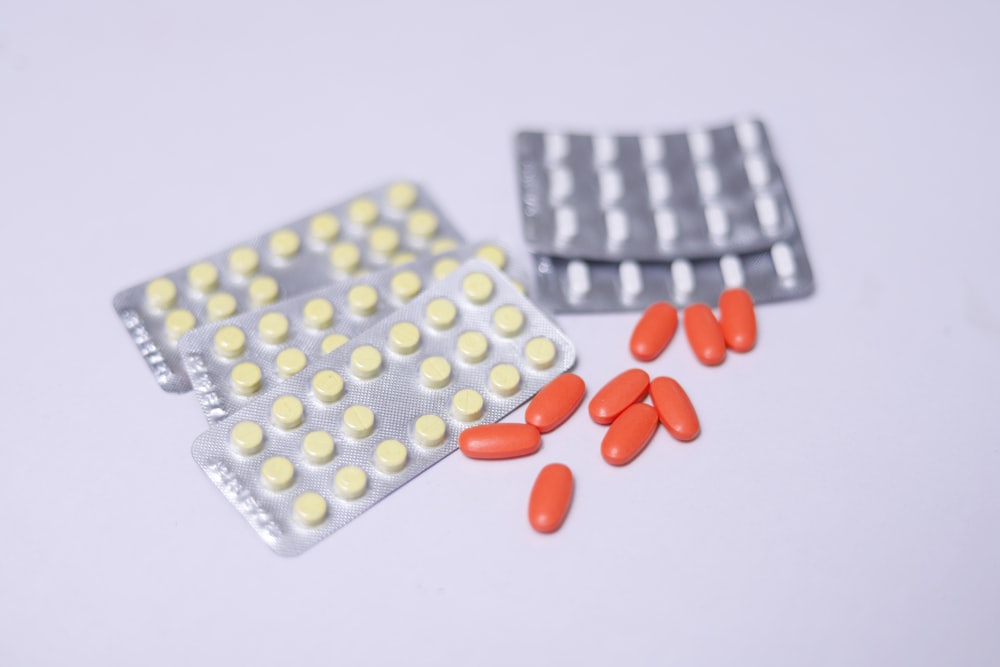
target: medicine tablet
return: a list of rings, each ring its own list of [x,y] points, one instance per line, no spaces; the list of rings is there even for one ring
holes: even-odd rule
[[[304,412],[303,405],[296,397],[289,395],[283,395],[276,399],[272,404],[271,412],[272,422],[277,426],[284,429],[293,429],[297,427],[302,423]]]
[[[374,227],[369,236],[369,247],[374,253],[385,256],[392,255],[398,249],[400,241],[398,232],[392,227],[385,225]]]
[[[225,292],[220,292],[211,296],[206,303],[206,309],[209,320],[216,321],[229,318],[235,314],[238,306],[236,298],[232,294]]]
[[[516,367],[510,364],[498,364],[490,371],[489,381],[490,387],[493,392],[503,397],[508,397],[514,395],[520,388],[520,374]]]
[[[703,364],[711,366],[719,365],[724,361],[726,354],[726,345],[722,330],[711,309],[705,304],[697,303],[686,307],[683,313],[684,327],[688,340],[695,355]]]
[[[536,479],[530,495],[528,513],[530,523],[536,531],[547,534],[557,531],[565,521],[572,501],[574,483],[572,473],[568,467],[560,463],[552,463],[543,468]]]
[[[277,299],[279,292],[279,287],[277,281],[273,278],[269,276],[258,276],[251,281],[248,289],[248,293],[251,301],[254,305],[259,307],[273,302]]]
[[[288,458],[281,456],[276,456],[268,459],[264,462],[261,468],[261,477],[266,486],[274,491],[281,491],[287,489],[293,483],[295,470],[293,464]]]
[[[334,310],[333,305],[327,299],[321,298],[315,298],[308,301],[303,308],[303,316],[306,326],[311,328],[320,330],[329,328],[333,324]]]
[[[348,209],[348,215],[353,222],[366,226],[373,224],[378,219],[379,213],[377,204],[369,198],[360,198],[351,202]]]
[[[669,433],[675,438],[681,441],[689,441],[697,437],[700,431],[700,423],[691,401],[684,390],[674,379],[667,377],[658,377],[651,382],[649,392],[660,421]]]
[[[346,410],[343,415],[343,424],[346,433],[356,439],[362,439],[368,437],[372,432],[374,425],[374,414],[368,407],[361,405],[353,405]]]
[[[404,355],[412,354],[419,347],[420,341],[420,333],[418,328],[410,322],[400,322],[392,326],[389,333],[389,345],[392,350],[399,354]]]
[[[300,239],[297,233],[289,229],[282,229],[275,232],[270,236],[269,243],[269,247],[271,254],[279,258],[286,259],[290,258],[297,254],[300,247]]]
[[[466,276],[462,284],[462,288],[465,295],[472,303],[479,304],[487,302],[492,296],[494,289],[493,281],[485,274],[478,272],[473,272]]]
[[[449,238],[443,238],[433,241],[430,247],[431,255],[438,255],[456,249],[459,244],[455,239]]]
[[[423,385],[429,388],[438,389],[445,387],[449,384],[451,376],[451,368],[449,362],[445,359],[439,356],[427,357],[421,364],[420,369],[420,380]]]
[[[380,372],[382,365],[382,358],[380,353],[375,347],[368,345],[362,345],[355,349],[351,355],[351,369],[354,376],[360,379],[370,379],[376,377]]]
[[[485,336],[481,333],[477,331],[467,331],[460,335],[457,342],[457,346],[461,359],[468,363],[478,363],[482,361],[486,358],[488,351],[488,342]]]
[[[464,430],[459,437],[459,447],[467,457],[477,459],[496,460],[514,458],[534,454],[541,447],[541,435],[537,428],[529,424],[507,423],[496,423],[477,426]]]
[[[754,347],[757,335],[757,330],[753,299],[749,292],[742,288],[731,288],[724,291],[719,299],[720,324],[727,347],[737,352],[747,352]]]
[[[544,370],[550,368],[554,363],[556,356],[556,349],[552,341],[544,337],[536,337],[528,341],[525,347],[525,356],[531,365],[537,370]]]
[[[333,438],[327,431],[312,431],[305,436],[303,440],[302,449],[305,458],[311,463],[315,465],[322,465],[327,463],[334,458],[335,446]]]
[[[229,270],[234,273],[244,277],[248,277],[252,275],[257,271],[259,264],[259,257],[257,252],[254,248],[247,246],[242,246],[233,250],[229,253],[228,260]]]
[[[362,468],[355,466],[345,466],[338,470],[334,477],[334,489],[337,496],[345,500],[353,500],[363,496],[367,488],[367,476]]]
[[[459,267],[459,261],[451,257],[446,257],[436,262],[432,269],[432,274],[436,280],[441,280],[449,275]]]
[[[452,403],[452,414],[457,420],[465,422],[470,422],[479,420],[482,416],[484,403],[482,395],[477,391],[470,389],[464,389],[457,392],[453,398]]]
[[[454,324],[457,314],[456,306],[446,298],[441,297],[430,301],[426,307],[425,313],[429,324],[435,329],[444,330],[449,328]]]
[[[187,275],[188,282],[191,287],[197,291],[205,293],[213,291],[218,287],[218,270],[214,265],[208,262],[202,262],[194,265],[189,268]]]
[[[307,365],[307,357],[302,351],[296,348],[287,348],[279,353],[276,358],[276,366],[280,375],[285,378],[293,376],[302,370]]]
[[[519,334],[523,328],[524,322],[524,315],[520,309],[511,305],[507,305],[499,308],[494,312],[493,319],[493,325],[497,332],[504,336],[509,337],[515,336]]]
[[[333,246],[330,253],[331,263],[335,270],[345,273],[351,273],[357,270],[359,265],[361,256],[360,251],[354,243],[348,241],[339,243]]]
[[[223,326],[215,334],[213,338],[215,350],[221,356],[228,358],[234,358],[242,355],[245,350],[245,342],[246,338],[244,333],[239,327],[233,326]]]
[[[311,218],[309,227],[310,235],[313,239],[322,243],[329,243],[335,240],[339,236],[340,230],[340,224],[338,219],[335,215],[328,213],[320,213]]]
[[[353,287],[349,290],[348,297],[349,307],[354,314],[362,316],[368,316],[374,313],[377,307],[379,298],[377,290],[369,285],[358,285]]]
[[[403,210],[412,208],[416,202],[417,198],[417,190],[411,183],[405,182],[401,182],[390,185],[386,192],[386,198],[390,206],[397,209]]]
[[[630,406],[616,418],[607,431],[602,441],[601,450],[603,458],[610,464],[618,466],[625,465],[635,459],[642,451],[651,439],[659,424],[657,411],[647,403],[637,403]]]
[[[414,435],[418,444],[427,447],[434,447],[438,446],[443,442],[446,432],[446,426],[444,421],[436,415],[426,414],[417,419],[414,426]]]
[[[411,262],[416,260],[416,256],[413,252],[405,251],[398,253],[392,257],[391,262],[392,266],[397,266]]]
[[[307,492],[298,496],[295,500],[293,510],[297,519],[305,525],[311,527],[318,525],[325,520],[327,513],[327,504],[324,498],[320,494],[313,492]]]
[[[342,346],[350,340],[345,334],[334,333],[325,337],[321,344],[321,350],[324,355],[328,354]]]
[[[498,246],[491,244],[486,244],[478,248],[476,252],[477,257],[490,263],[498,269],[503,271],[507,262],[507,256],[503,249]]]
[[[588,410],[591,417],[597,424],[610,424],[629,406],[643,400],[648,393],[649,385],[649,376],[644,370],[636,368],[627,370],[612,379],[597,392],[589,403]]]
[[[391,280],[390,286],[393,294],[396,298],[402,302],[407,302],[417,295],[422,290],[422,282],[418,274],[411,270],[404,270],[396,274]]]
[[[173,307],[176,302],[177,291],[175,285],[170,279],[164,278],[158,278],[147,284],[146,291],[146,300],[148,305],[152,308],[160,310],[166,310]]]
[[[344,384],[343,380],[337,372],[332,370],[321,370],[314,375],[311,383],[314,396],[319,400],[325,403],[331,403],[337,401],[341,396],[343,392]]]
[[[183,309],[177,309],[169,313],[165,320],[165,324],[168,335],[174,340],[178,339],[185,333],[193,329],[196,324],[195,316],[189,310]]]
[[[262,428],[257,423],[249,421],[241,421],[234,425],[230,433],[230,441],[238,453],[245,456],[251,456],[257,454],[262,448],[264,436]]]
[[[436,234],[438,227],[438,218],[432,211],[421,209],[409,214],[407,221],[407,231],[409,235],[421,239],[429,239]]]
[[[244,362],[234,366],[230,374],[231,384],[234,392],[240,395],[247,396],[252,395],[260,390],[262,374],[259,366],[251,362]]]
[[[283,342],[286,338],[289,330],[289,323],[287,318],[283,314],[275,312],[270,312],[262,316],[258,321],[258,331],[261,338],[267,343],[276,344]]]
[[[376,466],[380,471],[390,474],[397,473],[405,467],[407,460],[408,453],[405,445],[398,440],[390,439],[381,442],[376,448],[374,457]]]
[[[556,378],[540,390],[528,405],[525,414],[525,421],[535,426],[542,433],[550,432],[566,421],[576,410],[582,402],[585,395],[585,383],[579,376],[572,373],[566,373]]]
[[[676,330],[678,322],[678,316],[676,308],[671,304],[664,302],[657,302],[647,308],[636,325],[630,340],[630,351],[635,358],[641,361],[651,361],[660,355],[672,339]]]

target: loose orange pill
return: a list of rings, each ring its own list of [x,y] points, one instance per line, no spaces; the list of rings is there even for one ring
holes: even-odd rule
[[[525,415],[525,421],[534,426],[542,433],[550,432],[566,421],[576,410],[582,402],[585,394],[585,383],[578,375],[571,373],[566,373],[557,377],[539,391],[535,397],[528,405]]]
[[[459,447],[466,456],[476,459],[505,459],[519,457],[535,453],[539,449],[541,442],[541,434],[535,426],[528,424],[506,423],[497,423],[473,427],[463,431],[459,437]]]
[[[742,288],[732,288],[724,291],[720,298],[719,305],[720,315],[719,319],[725,342],[727,346],[737,352],[747,352],[755,346],[757,331],[755,312],[753,301],[749,292]]]
[[[564,464],[554,463],[546,466],[541,470],[532,489],[528,510],[529,521],[534,529],[542,533],[552,533],[560,528],[568,513],[573,494],[573,476],[571,470]]]
[[[631,405],[643,400],[648,393],[649,377],[647,373],[640,369],[629,369],[612,379],[593,397],[588,406],[589,414],[594,421],[600,424],[610,424]]]
[[[639,455],[651,439],[659,423],[657,411],[651,405],[644,403],[637,403],[628,407],[610,426],[602,442],[601,449],[603,458],[612,465],[621,466],[630,462]]]
[[[685,308],[683,315],[685,331],[690,344],[696,356],[703,364],[712,366],[721,364],[726,354],[726,345],[722,330],[712,311],[707,305],[698,303]]]
[[[689,441],[695,438],[700,432],[700,423],[694,408],[688,396],[684,390],[674,379],[667,377],[656,377],[650,384],[649,392],[660,421],[671,435],[680,441]]]
[[[676,308],[671,304],[664,302],[657,302],[648,307],[636,325],[630,341],[630,349],[633,356],[640,361],[651,361],[660,355],[669,343],[674,335],[678,324],[678,316]]]

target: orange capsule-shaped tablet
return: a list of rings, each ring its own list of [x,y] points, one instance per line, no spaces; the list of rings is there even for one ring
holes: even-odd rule
[[[645,403],[638,403],[630,406],[611,424],[602,442],[601,449],[603,458],[610,464],[618,466],[624,465],[632,461],[643,450],[650,440],[659,424],[657,410]]]
[[[568,419],[580,405],[585,395],[585,383],[578,375],[571,373],[566,373],[557,377],[539,391],[529,404],[525,414],[525,421],[534,426],[543,434],[552,431]]]
[[[688,306],[684,311],[683,315],[685,331],[690,344],[696,356],[703,364],[712,366],[721,364],[726,354],[726,345],[721,328],[712,311],[707,305],[698,303]]]
[[[737,352],[747,352],[753,348],[756,341],[757,330],[755,313],[753,301],[749,292],[742,288],[732,288],[724,291],[719,299],[720,323],[726,345]]]
[[[685,391],[674,379],[667,377],[656,377],[650,384],[649,393],[661,422],[669,433],[675,438],[682,441],[689,441],[695,438],[700,432],[700,423],[691,401]]]
[[[541,470],[532,489],[528,510],[529,520],[533,528],[542,533],[552,533],[560,528],[569,510],[573,494],[573,475],[568,467],[558,462],[546,466]]]
[[[507,423],[495,423],[468,428],[459,435],[459,447],[466,456],[476,459],[508,459],[533,454],[539,449],[541,442],[541,434],[537,428],[529,424]]]
[[[600,424],[610,424],[631,405],[643,400],[648,393],[649,377],[647,373],[640,369],[629,369],[612,379],[593,397],[588,406],[589,414],[594,421]]]
[[[630,351],[635,358],[641,361],[651,361],[660,355],[669,343],[675,333],[678,322],[678,316],[676,308],[671,304],[664,302],[657,302],[648,307],[636,325],[630,341]]]

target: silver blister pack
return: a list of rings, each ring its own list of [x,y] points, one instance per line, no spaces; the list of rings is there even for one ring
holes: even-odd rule
[[[745,287],[757,303],[787,300],[808,296],[814,289],[813,274],[800,237],[794,236],[765,250],[746,254],[692,260],[678,259],[671,262],[597,262],[584,260],[536,256],[535,298],[553,312],[607,312],[641,310],[658,301],[667,301],[679,306],[700,302],[715,306],[723,290],[732,287]]]
[[[255,310],[362,272],[376,270],[402,260],[460,243],[461,236],[423,187],[402,180],[365,192],[351,199],[167,273],[119,292],[113,299],[114,308],[159,385],[168,392],[184,392],[192,389],[177,350],[177,340],[185,333],[205,323]]]
[[[509,265],[507,254],[498,244],[482,243],[463,246],[434,255],[333,284],[259,310],[202,326],[182,336],[178,348],[180,357],[206,419],[210,422],[218,421],[234,413],[281,381],[301,371],[309,362],[333,351],[459,267],[464,260],[478,256],[503,269]]]
[[[606,261],[716,257],[726,254],[744,254],[765,249],[796,234],[797,224],[781,172],[762,122],[746,120],[719,127],[669,134],[629,135],[601,135],[523,132],[516,137],[523,229],[527,245],[534,254]]]
[[[282,555],[297,555],[327,537],[456,449],[463,429],[500,420],[575,362],[575,350],[567,336],[491,264],[475,258],[335,351],[313,363],[197,437],[191,449],[196,462],[271,549]]]

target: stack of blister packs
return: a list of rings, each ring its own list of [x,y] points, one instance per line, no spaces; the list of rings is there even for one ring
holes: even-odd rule
[[[523,132],[516,139],[524,235],[535,260],[537,298],[555,312],[640,310],[659,300],[680,305],[702,302],[714,305],[725,288],[741,286],[749,290],[757,303],[803,297],[813,290],[813,277],[788,192],[763,124],[750,119],[725,126],[672,134],[600,135]]]

